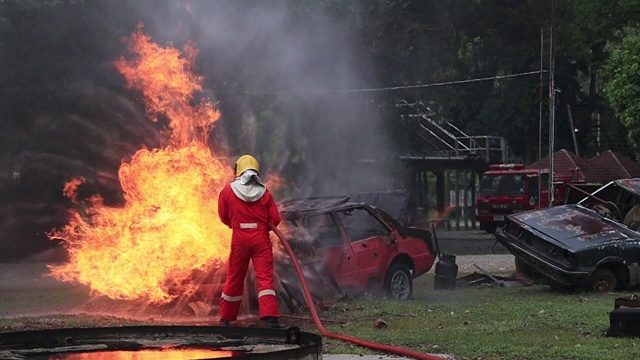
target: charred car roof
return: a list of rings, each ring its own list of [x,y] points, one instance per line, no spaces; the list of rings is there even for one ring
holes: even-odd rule
[[[283,201],[279,205],[280,212],[283,218],[288,219],[292,219],[310,215],[324,213],[334,211],[338,211],[364,207],[373,207],[365,203],[351,202],[349,197],[310,197],[312,198],[292,199]]]
[[[565,205],[542,210],[532,211],[520,213],[509,216],[511,220],[521,224],[529,231],[536,233],[556,245],[578,249],[617,240],[640,237],[639,234],[616,222],[597,215],[592,211],[579,205]]]
[[[367,208],[381,218],[388,225],[396,229],[403,237],[411,234],[415,235],[415,231],[420,232],[421,236],[427,236],[421,232],[423,229],[405,226],[398,220],[385,211],[375,206],[362,202],[351,202],[349,196],[343,196],[341,197],[316,197],[293,199],[286,200],[279,203],[279,209],[281,216],[284,220],[294,221],[308,216],[333,212],[348,211],[354,209],[360,209]],[[428,237],[432,235],[429,232]]]
[[[620,187],[624,189],[637,195],[640,195],[640,178],[632,178],[628,179],[623,179],[615,180],[614,183],[615,183]]]

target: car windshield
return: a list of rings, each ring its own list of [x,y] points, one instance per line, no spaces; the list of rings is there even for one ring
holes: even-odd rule
[[[620,188],[613,182],[601,187],[592,193],[591,192],[591,196],[587,195],[580,201],[577,203],[586,207],[590,207],[591,205],[596,203],[613,202],[618,198],[618,193],[620,192]]]
[[[366,210],[357,208],[336,212],[345,229],[348,234],[351,241],[356,241],[379,235],[387,235],[391,233],[388,228],[378,219]]]
[[[513,196],[520,195],[524,195],[525,188],[524,175],[522,174],[484,174],[480,182],[479,195],[485,196],[492,195],[509,195]]]

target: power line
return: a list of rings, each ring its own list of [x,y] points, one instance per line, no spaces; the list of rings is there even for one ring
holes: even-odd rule
[[[300,93],[350,93],[373,92],[392,91],[410,89],[433,87],[441,86],[462,84],[486,81],[502,79],[519,77],[540,74],[548,72],[548,70],[538,70],[534,71],[505,75],[498,75],[490,77],[477,78],[473,79],[460,80],[445,82],[399,86],[375,88],[344,89],[326,90],[287,91],[275,91],[253,92],[223,92],[221,93],[236,94],[246,94],[250,95],[267,94],[277,94]]]
[[[493,80],[518,77],[532,75],[541,73],[541,71],[537,70],[539,71],[534,71],[522,73],[506,75],[499,75],[491,77],[461,80],[454,81],[433,83],[427,84],[421,84],[404,86],[386,87],[380,88],[358,89],[337,90],[336,92],[363,92],[386,91],[401,90],[406,89],[421,88],[451,85],[469,83]],[[547,72],[543,70],[542,72]]]

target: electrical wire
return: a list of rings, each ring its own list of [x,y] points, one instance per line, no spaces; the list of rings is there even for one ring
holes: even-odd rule
[[[538,70],[534,71],[505,75],[499,75],[488,77],[443,82],[398,86],[374,88],[337,89],[327,90],[310,90],[288,91],[280,90],[256,92],[249,91],[247,92],[230,92],[220,91],[220,93],[229,94],[261,95],[274,94],[288,94],[292,93],[301,94],[309,93],[312,94],[335,93],[356,93],[375,92],[392,91],[423,88],[463,84],[486,81],[513,78],[546,73],[548,70]]]

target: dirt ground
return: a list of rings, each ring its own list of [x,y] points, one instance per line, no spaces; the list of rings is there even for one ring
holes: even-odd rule
[[[439,245],[441,252],[456,255],[475,255],[498,254],[510,254],[501,244],[497,243],[493,234],[488,234],[483,230],[469,230],[465,231],[447,230],[444,227],[436,228],[434,239],[435,239]]]
[[[459,231],[442,229],[436,229],[436,237],[441,253],[455,255],[459,273],[464,273],[481,272],[478,267],[485,271],[490,272],[498,271],[503,272],[510,272],[515,271],[515,259],[503,245],[496,243],[495,238],[492,234],[488,234],[482,230]]]

